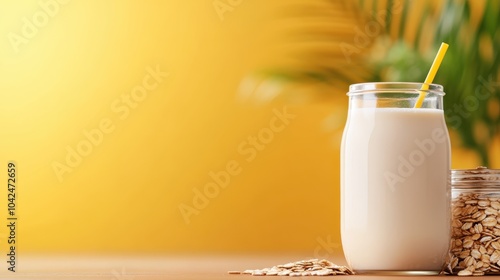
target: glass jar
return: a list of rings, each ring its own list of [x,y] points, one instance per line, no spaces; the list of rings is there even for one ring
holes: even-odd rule
[[[452,225],[451,256],[447,266],[448,272],[461,275],[500,274],[500,170],[483,167],[479,167],[475,169],[452,170]]]
[[[443,114],[442,99],[444,95],[442,86],[433,84],[429,86],[422,108],[413,108],[421,91],[422,83],[364,83],[350,85],[348,116],[343,136],[341,150],[341,234],[343,249],[348,263],[356,273],[395,274],[438,274],[445,263],[450,241],[450,146],[448,133]]]

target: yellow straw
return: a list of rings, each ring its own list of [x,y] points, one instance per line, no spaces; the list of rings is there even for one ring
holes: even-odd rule
[[[426,92],[424,91],[428,90],[429,86],[432,82],[438,70],[443,59],[448,48],[448,44],[447,44],[443,42],[441,45],[435,58],[428,73],[423,85],[422,85],[419,97],[414,107],[415,108],[419,108],[421,107],[426,96]]]

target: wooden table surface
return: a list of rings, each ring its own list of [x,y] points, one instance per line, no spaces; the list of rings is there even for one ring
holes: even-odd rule
[[[8,271],[4,264],[0,273],[0,279],[53,279],[57,280],[68,279],[94,279],[125,280],[196,279],[228,279],[232,280],[285,279],[326,279],[324,278],[354,280],[358,279],[369,280],[388,279],[393,280],[414,278],[429,279],[464,279],[463,277],[451,276],[383,276],[361,275],[339,276],[327,276],[323,277],[315,276],[302,277],[272,276],[229,275],[226,271],[233,270],[258,269],[300,260],[312,258],[311,256],[297,254],[277,255],[247,255],[198,255],[154,256],[34,256],[20,256],[16,263],[17,272],[13,273]],[[340,265],[345,265],[345,260],[341,257],[333,257],[328,260]],[[485,276],[489,280],[497,277]]]

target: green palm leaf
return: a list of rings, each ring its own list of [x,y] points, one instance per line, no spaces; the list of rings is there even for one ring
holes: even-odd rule
[[[333,94],[344,93],[349,84],[368,81],[423,81],[441,41],[447,42],[450,46],[434,83],[445,85],[445,109],[448,125],[459,133],[464,146],[471,148],[478,152],[484,165],[489,165],[488,148],[494,135],[499,132],[500,124],[499,110],[500,98],[499,74],[500,56],[500,1],[492,0],[470,0],[466,1],[450,0],[437,1],[433,0],[420,1],[400,0],[313,0],[295,7],[288,12],[287,16],[299,18],[304,24],[295,28],[289,35],[291,40],[295,45],[294,57],[297,63],[292,66],[274,67],[261,72],[265,78],[278,79],[284,82],[303,83],[323,83],[331,86]]]

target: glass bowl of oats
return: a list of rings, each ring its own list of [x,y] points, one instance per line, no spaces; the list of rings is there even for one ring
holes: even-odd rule
[[[489,169],[485,167],[478,167],[474,169],[451,170],[452,206],[452,233],[449,259],[445,269],[447,273],[456,274],[462,276],[500,274],[500,169]]]

